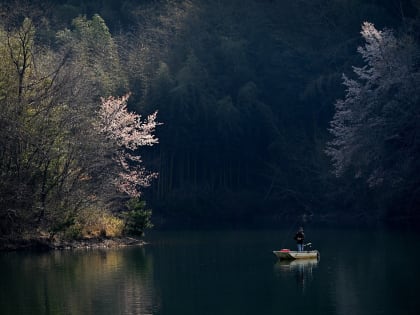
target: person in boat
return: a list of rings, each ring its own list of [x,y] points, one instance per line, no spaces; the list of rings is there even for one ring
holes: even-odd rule
[[[295,235],[294,240],[296,240],[297,244],[297,251],[301,252],[302,251],[304,250],[304,236],[305,238],[303,227],[300,227],[296,234]]]

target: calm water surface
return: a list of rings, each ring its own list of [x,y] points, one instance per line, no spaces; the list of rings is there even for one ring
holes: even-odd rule
[[[247,314],[359,314],[420,314],[420,256],[418,251],[420,236],[417,232],[373,230],[349,230],[314,229],[306,228],[308,238],[321,253],[321,259],[302,262],[282,263],[277,262],[272,250],[293,246],[292,233],[285,230],[152,232],[147,238],[150,244],[142,248],[131,248],[112,250],[81,250],[44,253],[23,252],[15,253],[0,253],[0,314],[160,314],[164,315]]]

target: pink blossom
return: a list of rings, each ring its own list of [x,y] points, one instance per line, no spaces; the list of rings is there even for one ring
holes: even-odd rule
[[[160,124],[156,122],[157,111],[148,116],[146,120],[142,121],[140,115],[127,111],[127,101],[130,95],[129,93],[119,98],[111,97],[101,99],[101,106],[98,113],[100,122],[98,129],[107,139],[115,142],[117,148],[113,158],[115,162],[120,170],[117,177],[114,182],[118,190],[132,197],[139,197],[141,193],[140,188],[149,186],[152,179],[157,178],[157,173],[152,173],[148,172],[141,165],[142,161],[141,156],[137,154],[137,149],[142,146],[151,146],[158,143],[158,139],[154,136],[155,127]]]

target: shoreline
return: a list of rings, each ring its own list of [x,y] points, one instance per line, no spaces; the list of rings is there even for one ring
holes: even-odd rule
[[[87,238],[75,240],[66,240],[52,241],[46,238],[18,239],[0,239],[0,252],[11,251],[17,251],[32,250],[39,251],[62,250],[87,249],[105,249],[118,248],[132,246],[143,246],[147,243],[140,238],[132,237],[114,237],[110,238],[102,237],[96,237],[94,238]]]

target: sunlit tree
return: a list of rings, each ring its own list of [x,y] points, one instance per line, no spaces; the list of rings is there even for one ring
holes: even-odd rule
[[[118,167],[118,175],[114,182],[118,190],[126,194],[131,197],[139,197],[141,193],[141,188],[149,186],[151,180],[158,175],[154,173],[147,172],[143,166],[138,150],[141,146],[150,146],[158,143],[158,139],[153,135],[155,128],[158,124],[156,121],[157,112],[150,115],[143,122],[140,115],[127,110],[127,102],[129,93],[119,98],[112,97],[103,98],[99,112],[99,121],[98,129],[107,139],[115,144],[116,150],[112,158]]]
[[[85,206],[89,195],[94,192],[86,186],[99,159],[89,151],[93,145],[100,151],[90,130],[91,122],[89,116],[89,100],[85,99],[84,106],[76,106],[81,101],[80,94],[73,89],[77,86],[77,76],[70,70],[67,57],[35,41],[36,29],[30,18],[26,18],[19,27],[11,28],[6,31],[1,30],[0,60],[1,64],[0,76],[1,90],[0,105],[2,109],[0,115],[1,132],[0,141],[0,176],[1,182],[0,203],[1,207],[0,216],[7,226],[7,231],[16,228],[21,230],[38,228],[46,230],[54,226],[60,226],[72,220],[80,208]]]
[[[58,38],[62,45],[67,50],[74,67],[80,70],[80,75],[84,77],[85,83],[91,88],[91,94],[98,97],[102,95],[108,96],[125,88],[127,84],[125,77],[121,68],[116,44],[104,20],[96,13],[90,20],[81,15],[73,20],[71,29],[66,29],[58,32]]]
[[[365,45],[357,48],[364,61],[363,67],[354,67],[354,79],[344,75],[344,84],[346,88],[345,98],[336,101],[336,112],[331,123],[331,132],[334,138],[328,144],[327,153],[331,158],[333,162],[335,173],[339,176],[346,172],[350,172],[357,178],[362,178],[372,187],[384,186],[390,189],[397,188],[404,191],[406,197],[409,202],[418,191],[418,176],[414,175],[420,170],[419,156],[420,152],[420,140],[418,136],[420,129],[419,119],[420,115],[420,93],[418,88],[420,83],[420,72],[418,67],[419,49],[413,38],[407,35],[398,38],[391,29],[377,30],[373,24],[364,22],[361,33],[365,41]]]

